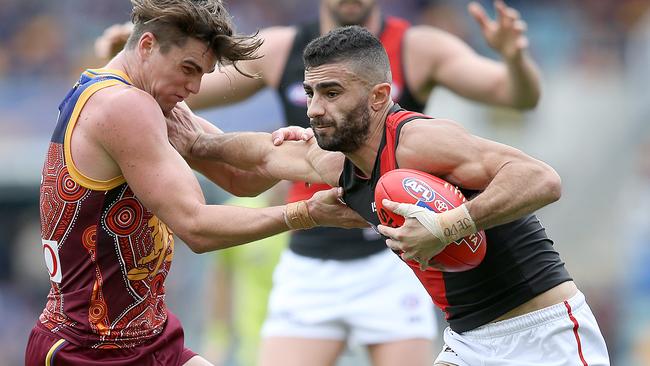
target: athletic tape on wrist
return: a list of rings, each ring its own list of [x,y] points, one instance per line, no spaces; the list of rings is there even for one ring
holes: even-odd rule
[[[305,200],[290,203],[285,206],[284,215],[285,222],[289,228],[293,230],[304,229],[308,229],[317,226],[317,224],[310,215],[309,211]]]
[[[476,232],[476,226],[467,209],[465,204],[448,211],[440,213],[436,213],[427,209],[416,205],[400,203],[398,207],[394,212],[402,216],[416,219],[439,240],[444,244],[448,244],[466,236]]]
[[[437,215],[437,219],[445,239],[446,243],[450,243],[469,235],[476,233],[477,229],[474,221],[470,215],[468,210],[465,204],[462,205],[453,209]]]

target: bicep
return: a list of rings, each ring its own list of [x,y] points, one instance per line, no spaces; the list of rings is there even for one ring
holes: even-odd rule
[[[164,118],[159,110],[149,108],[150,114],[145,111],[127,114],[123,110],[134,110],[130,108],[113,108],[115,114],[109,115],[111,127],[105,129],[98,134],[97,138],[103,147],[117,164],[130,187],[145,206],[175,230],[192,214],[198,205],[204,204],[204,199],[196,178],[189,167],[167,140]],[[142,135],[142,129],[149,132]]]
[[[507,70],[503,64],[480,55],[459,38],[448,33],[429,27],[418,27],[411,36],[409,51],[416,54],[416,59],[429,61],[429,77],[433,84],[440,85],[463,97],[482,102],[497,103],[494,94],[494,87],[499,85],[507,74]],[[435,44],[437,47],[416,47],[425,44]]]
[[[192,108],[200,109],[230,104],[244,100],[253,95],[265,87],[277,88],[296,32],[294,27],[271,27],[261,31],[259,37],[264,40],[259,51],[260,58],[239,62],[238,68],[248,73],[257,76],[253,78],[243,75],[231,65],[204,76],[200,93],[189,98],[188,102]]]
[[[197,204],[204,204],[205,202],[201,189],[195,176],[187,164],[182,158],[170,145],[165,147],[159,146],[153,149],[153,145],[149,145],[150,149],[146,154],[136,155],[122,159],[118,162],[127,181],[136,195],[142,200],[145,205],[171,225],[179,218],[179,214],[187,215],[192,211],[192,207]]]
[[[407,124],[402,130],[402,134],[397,152],[399,166],[403,168],[410,168],[424,171],[467,189],[484,190],[501,168],[509,162],[520,160],[526,158],[520,151],[508,146],[472,135],[455,122],[444,120],[427,120]]]
[[[261,78],[250,78],[240,73],[232,66],[227,66],[204,76],[201,85],[199,93],[188,98],[188,104],[194,109],[202,109],[235,103],[243,100],[254,94],[265,86],[265,81]],[[256,69],[254,62],[258,60],[243,62],[238,67],[250,73],[255,73],[254,69]]]

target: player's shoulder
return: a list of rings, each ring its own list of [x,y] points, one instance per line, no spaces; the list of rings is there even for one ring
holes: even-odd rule
[[[97,92],[93,99],[97,108],[116,113],[122,113],[130,115],[136,115],[150,113],[156,110],[160,110],[159,106],[153,97],[148,93],[136,87],[129,85],[117,85],[115,86],[103,89]]]
[[[412,141],[414,142],[429,141],[433,138],[438,139],[442,139],[467,133],[463,126],[459,123],[453,120],[444,118],[417,118],[403,125],[400,132],[400,144],[408,143]]]
[[[404,163],[413,168],[422,167],[417,164],[425,164],[430,168],[432,164],[439,167],[445,164],[445,157],[460,146],[469,146],[470,142],[470,136],[466,130],[458,123],[449,119],[416,119],[404,125],[400,132],[399,143],[396,153],[396,157],[400,166],[408,166]]]
[[[409,123],[405,124],[402,129],[406,131],[426,129],[434,128],[437,129],[463,129],[462,125],[458,122],[454,120],[446,118],[434,118],[428,117],[424,115],[414,119]]]
[[[88,101],[87,106],[83,108],[89,110],[98,122],[109,121],[111,126],[118,126],[122,125],[148,127],[147,124],[158,124],[163,117],[162,111],[160,107],[153,97],[148,93],[138,88],[128,85],[117,85],[97,91]]]

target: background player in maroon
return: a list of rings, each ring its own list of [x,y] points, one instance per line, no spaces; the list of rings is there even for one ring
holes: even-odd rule
[[[470,199],[466,204],[440,214],[422,214],[422,207],[385,201],[384,205],[408,219],[401,228],[379,227],[393,249],[400,250],[437,305],[445,312],[450,325],[445,332],[445,346],[435,362],[439,365],[514,364],[547,365],[609,365],[607,349],[592,313],[533,212],[560,198],[560,178],[550,166],[511,147],[471,135],[455,122],[429,117],[402,109],[390,99],[391,77],[388,59],[379,41],[362,27],[348,27],[335,30],[311,42],[305,50],[305,91],[309,98],[308,112],[317,142],[290,142],[274,148],[267,133],[247,133],[214,135],[198,132],[193,126],[179,131],[170,125],[170,135],[179,150],[192,157],[237,163],[241,168],[265,171],[269,176],[293,179],[304,176],[309,182],[322,182],[343,187],[345,202],[372,224],[379,223],[373,204],[373,190],[381,175],[398,167],[425,171],[459,186]],[[486,257],[480,265],[470,271],[451,273],[419,268],[452,241],[484,228],[488,242]]]
[[[219,0],[194,1],[182,0],[153,1],[132,0],[135,28],[125,51],[101,69],[86,70],[60,105],[58,119],[43,168],[40,193],[41,235],[51,286],[46,306],[30,335],[26,351],[26,365],[206,365],[210,363],[184,347],[182,326],[166,308],[164,284],[174,255],[174,231],[195,252],[200,253],[248,242],[290,229],[312,227],[316,224],[338,224],[362,227],[365,222],[338,201],[335,191],[322,192],[310,200],[284,206],[254,209],[231,206],[206,205],[198,183],[189,166],[168,142],[165,120],[173,124],[183,109],[177,104],[199,89],[203,74],[214,69],[217,63],[233,63],[254,57],[260,42],[252,37],[234,35],[228,13]],[[245,172],[224,164],[198,163],[195,168],[209,168],[209,176],[226,189],[240,194],[259,192],[274,184],[277,180]],[[218,129],[207,123],[203,126],[217,133]]]
[[[526,25],[515,9],[508,7],[501,1],[495,1],[496,20],[490,19],[478,3],[472,3],[468,9],[480,26],[487,42],[502,58],[497,61],[478,55],[461,40],[442,30],[427,26],[411,26],[406,20],[384,15],[375,0],[321,0],[318,20],[296,26],[278,26],[261,30],[260,36],[265,42],[260,48],[265,57],[240,63],[245,70],[259,74],[259,79],[248,78],[229,68],[207,75],[199,93],[189,99],[190,106],[197,108],[212,107],[237,102],[267,87],[277,90],[283,107],[286,123],[308,127],[306,100],[302,87],[303,75],[302,51],[309,41],[337,27],[354,24],[363,26],[379,37],[389,56],[393,76],[391,93],[393,99],[408,110],[422,112],[430,94],[436,86],[442,86],[460,95],[476,101],[522,109],[533,108],[539,100],[540,90],[538,71],[527,50]],[[276,272],[287,276],[276,276],[263,336],[261,361],[265,364],[286,366],[290,362],[329,365],[344,350],[346,340],[367,345],[373,364],[378,365],[396,360],[403,364],[419,365],[432,354],[430,338],[434,336],[431,309],[421,307],[411,315],[402,319],[389,315],[400,308],[405,296],[417,294],[416,301],[426,301],[426,295],[411,290],[414,286],[410,273],[399,272],[399,266],[378,235],[371,230],[342,230],[334,228],[317,228],[292,233],[289,247],[278,264]],[[117,52],[121,49],[119,41],[129,34],[129,25],[118,25],[109,29],[97,43],[98,53],[106,58],[110,51]],[[347,276],[349,281],[334,291],[332,282],[313,271],[299,272],[299,268],[313,266],[323,261],[336,268],[340,278]],[[295,182],[289,192],[288,201],[309,198],[316,190],[327,189],[326,185],[315,184],[307,186],[302,182]],[[341,301],[343,290],[353,287],[362,295],[349,300],[349,306],[336,313],[334,305]],[[388,276],[402,283],[403,293],[398,294],[380,279]],[[303,298],[300,289],[309,289],[310,294],[318,290],[320,297]],[[367,311],[350,316],[356,307],[366,307]],[[412,317],[423,319],[417,325],[407,322]],[[391,265],[376,266],[378,258]],[[297,303],[311,304],[302,307],[290,306]],[[327,313],[326,317],[316,318],[312,315]],[[294,285],[301,279],[302,287]]]

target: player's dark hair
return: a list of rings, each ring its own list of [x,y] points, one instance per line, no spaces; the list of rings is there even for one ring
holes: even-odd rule
[[[133,6],[131,18],[134,25],[134,29],[126,45],[126,49],[133,49],[144,32],[151,32],[160,44],[161,52],[165,53],[173,46],[182,47],[190,37],[197,39],[205,43],[215,55],[219,64],[233,64],[237,71],[251,77],[236,66],[238,61],[260,58],[256,53],[262,43],[257,34],[249,36],[243,35],[235,35],[234,26],[228,13],[221,0],[130,0]]]
[[[386,52],[378,38],[361,26],[348,26],[335,29],[326,34],[311,41],[306,47],[303,53],[303,59],[306,70],[326,64],[348,62],[354,65],[356,72],[363,74],[374,83],[391,82],[390,63]]]

